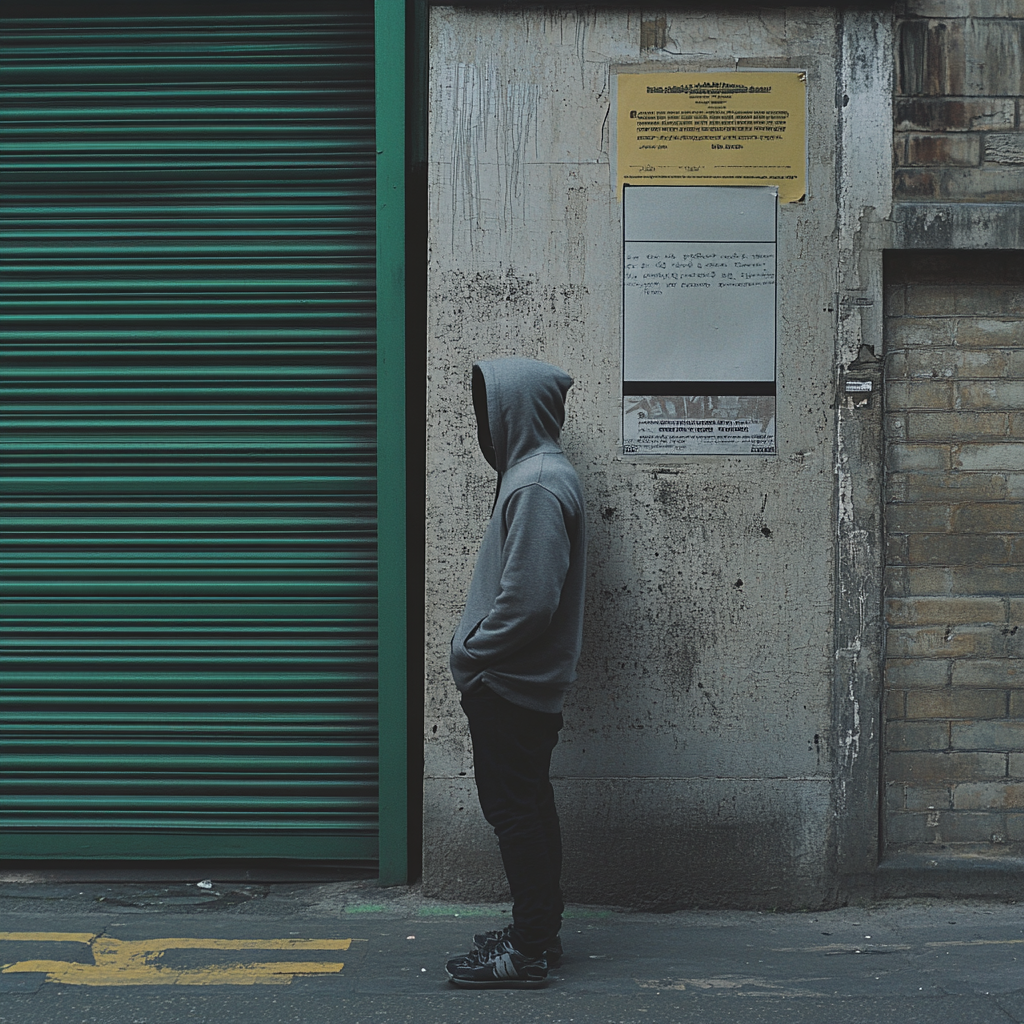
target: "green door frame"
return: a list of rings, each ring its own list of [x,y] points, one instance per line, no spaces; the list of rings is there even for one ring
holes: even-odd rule
[[[379,839],[379,885],[386,886],[409,882],[409,699],[407,509],[406,364],[407,357],[406,202],[409,166],[407,119],[407,51],[419,44],[420,3],[403,0],[375,0],[376,148],[377,399],[378,563]]]

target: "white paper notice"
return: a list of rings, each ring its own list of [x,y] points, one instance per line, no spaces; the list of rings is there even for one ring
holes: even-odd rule
[[[623,305],[623,454],[775,454],[776,329],[776,189],[761,187],[627,186],[624,191]]]

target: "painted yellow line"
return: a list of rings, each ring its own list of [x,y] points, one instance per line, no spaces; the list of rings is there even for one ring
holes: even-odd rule
[[[79,942],[89,944],[96,936],[91,933],[28,932],[0,932],[0,941],[45,942]]]
[[[0,966],[0,973],[45,973],[47,982],[93,986],[170,985],[224,985],[289,984],[294,976],[336,974],[343,969],[345,963],[337,961],[278,961],[224,964],[181,969],[162,966],[159,962],[167,950],[317,950],[332,951],[350,949],[353,939],[204,939],[187,937],[128,941],[88,933],[0,932],[0,941],[41,942],[55,943],[74,941],[89,944],[93,955],[93,964],[54,960],[28,960]]]
[[[266,950],[297,950],[306,949],[349,950],[353,939],[259,939],[247,940],[225,939],[172,938],[131,941],[111,939],[97,939],[94,935],[92,944],[95,952],[97,943],[101,944],[108,941],[118,943],[119,947],[144,951],[164,951],[170,949],[204,949],[237,950],[249,949]]]

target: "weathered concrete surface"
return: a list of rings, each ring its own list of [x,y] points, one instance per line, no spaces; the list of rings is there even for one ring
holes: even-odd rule
[[[883,332],[883,251],[888,239],[891,208],[891,65],[884,57],[892,48],[892,25],[886,18],[863,12],[848,12],[842,19],[838,172],[839,270],[836,337],[835,506],[837,543],[832,743],[833,773],[830,877],[840,890],[856,877],[867,878],[876,866],[878,855],[878,817],[879,715],[883,618],[880,599],[882,567],[881,520],[882,432],[881,379]],[[872,387],[871,392],[846,392],[846,384]]]
[[[565,874],[577,899],[628,907],[651,907],[663,910],[682,907],[787,906],[819,906],[826,881],[822,876],[820,846],[830,818],[828,780],[675,778],[662,779],[639,776],[622,778],[560,778],[554,782],[565,844]],[[471,781],[452,786],[449,780],[428,780],[426,799],[427,816],[442,819],[447,827],[428,848],[424,871],[431,889],[449,893],[474,892],[492,900],[509,898],[494,839],[480,813]],[[758,803],[759,827],[750,828],[750,807]],[[751,863],[766,866],[760,873],[750,873]]]
[[[895,193],[898,201],[930,201],[946,203],[1020,203],[1024,198],[1024,189],[1018,169],[1024,158],[1024,137],[1019,114],[1024,68],[1024,7],[1016,0],[941,0],[935,3],[897,5],[896,47],[897,91],[894,141],[898,167],[895,174]],[[1000,242],[992,236],[993,247]]]
[[[489,11],[431,8],[431,126],[427,461],[425,888],[429,893],[493,894],[502,884],[492,838],[475,807],[467,736],[447,667],[448,641],[458,617],[493,493],[493,475],[477,452],[468,384],[473,359],[508,354],[535,356],[563,365],[575,376],[564,440],[583,481],[591,523],[589,600],[579,684],[566,705],[566,728],[553,765],[566,824],[566,888],[570,898],[653,906],[711,903],[808,907],[834,899],[835,843],[829,793],[840,760],[870,755],[869,736],[854,754],[835,736],[833,695],[835,582],[835,412],[839,278],[837,142],[887,190],[891,129],[888,92],[863,104],[844,144],[836,128],[841,34],[837,15],[821,10],[666,15],[663,49],[640,49],[641,18],[621,12]],[[780,209],[779,455],[776,459],[694,457],[638,462],[619,457],[621,222],[610,174],[609,115],[613,72],[642,63],[654,70],[704,70],[734,66],[800,68],[808,71],[808,201]],[[871,226],[888,215],[871,189],[871,209],[843,200],[852,268],[845,279],[858,300],[859,340],[870,341],[876,272],[857,261],[866,238],[879,250],[882,235]],[[851,88],[872,75],[860,62],[881,59],[876,26],[863,14],[873,38],[848,60]],[[864,146],[880,130],[882,143]]]
[[[893,249],[1024,249],[1024,203],[947,203],[929,202],[915,203],[901,202],[893,205]]]

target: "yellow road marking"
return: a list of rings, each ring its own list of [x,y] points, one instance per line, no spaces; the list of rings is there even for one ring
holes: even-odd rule
[[[0,940],[30,942],[34,941],[51,942],[79,942],[89,944],[96,936],[91,933],[27,932],[0,932]]]
[[[47,973],[46,981],[64,984],[100,986],[157,985],[216,985],[289,984],[295,975],[336,974],[343,969],[345,963],[336,961],[289,961],[241,963],[182,969],[164,967],[158,963],[165,951],[174,949],[247,950],[348,950],[354,939],[217,939],[175,938],[129,941],[86,933],[36,932],[0,932],[0,941],[41,942],[81,942],[90,945],[94,960],[92,964],[55,960],[29,960],[0,966],[0,973]]]

